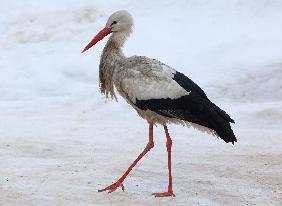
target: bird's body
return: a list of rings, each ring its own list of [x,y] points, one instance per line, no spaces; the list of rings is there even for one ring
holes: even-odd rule
[[[230,130],[229,123],[234,121],[224,112],[220,109],[209,100],[206,95],[200,87],[183,74],[159,61],[142,56],[125,57],[119,47],[115,49],[114,43],[110,40],[107,44],[102,54],[100,65],[100,78],[101,92],[107,96],[116,97],[115,88],[119,93],[137,112],[140,116],[148,121],[163,125],[170,123],[184,124],[215,135],[219,136],[227,142],[235,142],[235,135],[230,131],[230,134],[226,135],[224,130]],[[221,127],[217,127],[212,124],[216,121],[221,121]],[[202,115],[198,116],[200,112]]]
[[[168,192],[154,194],[157,196],[170,196],[174,195],[172,191],[171,164],[171,141],[166,124],[172,123],[181,124],[194,127],[213,134],[221,138],[226,142],[235,142],[236,138],[230,126],[230,122],[234,122],[227,113],[210,101],[202,89],[190,79],[183,74],[177,71],[171,67],[154,59],[152,59],[142,56],[125,57],[121,49],[126,39],[131,32],[133,23],[131,15],[125,11],[117,11],[109,19],[105,27],[87,46],[84,51],[88,49],[109,33],[113,33],[110,38],[105,47],[102,54],[99,69],[100,88],[102,93],[109,97],[116,98],[115,89],[137,112],[137,113],[149,123],[149,141],[148,145],[124,175],[114,184],[102,190],[114,191],[119,186],[123,187],[122,183],[127,175],[135,165],[153,146],[153,124],[159,124],[163,125],[166,133],[168,154],[169,174],[169,181]]]

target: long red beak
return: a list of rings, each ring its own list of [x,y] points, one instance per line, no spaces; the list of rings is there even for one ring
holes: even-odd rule
[[[101,40],[106,36],[112,32],[111,28],[106,27],[100,31],[90,42],[83,50],[81,53],[82,53],[86,51],[96,44],[97,42]]]

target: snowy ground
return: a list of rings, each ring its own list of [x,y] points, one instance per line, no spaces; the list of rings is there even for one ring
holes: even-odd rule
[[[49,1],[41,2],[33,0],[22,1],[11,0],[1,3],[0,14],[0,191],[0,206],[22,205],[163,205],[282,205],[282,57],[281,53],[282,41],[282,1],[254,0],[176,1],[120,1],[84,0],[79,2],[74,0]],[[117,191],[111,194],[96,192],[116,180],[144,147],[147,141],[147,125],[120,97],[118,103],[106,101],[99,93],[98,84],[98,68],[99,56],[106,41],[102,42],[85,55],[80,54],[81,49],[105,23],[107,16],[117,9],[128,9],[135,17],[135,31],[124,49],[127,55],[140,54],[159,59],[185,73],[202,87],[213,101],[229,112],[236,122],[233,127],[239,141],[233,146],[206,134],[179,126],[170,126],[171,134],[173,138],[173,170],[175,198],[158,199],[151,196],[152,192],[164,191],[167,186],[167,175],[165,137],[161,127],[155,128],[155,148],[146,156],[125,181],[126,192]]]

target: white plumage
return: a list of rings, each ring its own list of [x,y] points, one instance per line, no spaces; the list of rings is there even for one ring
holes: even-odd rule
[[[164,65],[159,65],[153,64],[147,67],[150,71],[149,75],[143,72],[144,70],[138,66],[131,68],[123,68],[124,72],[128,75],[123,75],[122,79],[118,77],[117,79],[120,79],[121,89],[123,92],[127,94],[128,98],[134,103],[136,103],[136,99],[141,100],[160,99],[165,98],[176,99],[189,94],[189,92],[182,88],[178,83],[173,80],[173,77],[176,71]]]

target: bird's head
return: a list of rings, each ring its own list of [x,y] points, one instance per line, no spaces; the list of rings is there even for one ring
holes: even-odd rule
[[[130,13],[125,10],[119,10],[111,15],[108,20],[105,27],[97,34],[83,50],[82,53],[86,51],[96,44],[99,41],[103,39],[103,38],[111,33],[113,33],[113,38],[117,43],[122,44],[125,39],[129,36],[132,30],[133,24],[133,19]]]
[[[111,15],[108,20],[106,24],[106,27],[111,29],[112,32],[127,32],[125,33],[131,32],[133,24],[133,19],[131,15],[125,10],[119,10]]]

